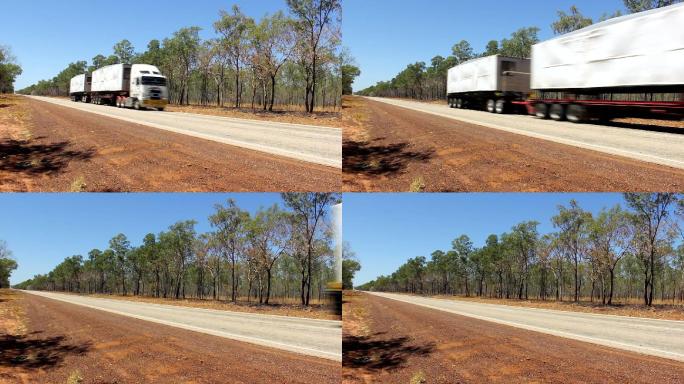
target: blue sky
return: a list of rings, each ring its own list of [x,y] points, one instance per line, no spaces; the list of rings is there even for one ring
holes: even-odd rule
[[[553,36],[550,26],[557,18],[557,10],[568,10],[571,5],[576,5],[584,15],[597,19],[604,13],[611,13],[624,7],[622,0],[534,0],[512,1],[501,0],[481,1],[440,0],[345,0],[343,18],[344,45],[348,47],[357,60],[362,73],[353,86],[355,90],[363,89],[379,81],[389,80],[411,63],[422,61],[429,63],[431,58],[438,54],[444,56],[449,55],[454,44],[463,39],[468,40],[477,52],[483,51],[487,42],[509,37],[511,33],[522,27],[535,26],[541,28],[539,37],[543,40]]]
[[[355,284],[362,284],[379,276],[390,274],[408,259],[417,256],[429,257],[434,250],[447,250],[451,248],[451,241],[462,234],[467,234],[476,246],[482,246],[488,235],[503,233],[522,221],[533,220],[540,222],[539,231],[545,233],[554,231],[549,219],[557,213],[558,204],[567,205],[571,199],[577,200],[581,207],[596,213],[604,207],[610,207],[623,202],[622,194],[553,194],[534,193],[530,194],[344,194],[344,239],[349,242],[363,268],[355,277]]]
[[[23,74],[18,78],[15,88],[21,89],[40,80],[52,78],[69,63],[80,60],[90,60],[98,54],[110,55],[114,45],[125,38],[132,42],[137,51],[144,51],[150,40],[170,37],[172,33],[183,27],[196,26],[203,27],[202,38],[214,37],[213,24],[218,18],[220,9],[230,10],[233,4],[238,4],[247,15],[257,19],[268,13],[287,9],[285,0],[205,0],[181,1],[177,0],[118,2],[98,0],[25,0],[3,2],[3,19],[0,25],[0,45],[9,45],[23,68]]]
[[[106,249],[110,238],[119,233],[125,233],[133,245],[139,245],[147,233],[159,233],[178,221],[194,219],[198,222],[195,230],[202,232],[212,230],[207,219],[214,211],[214,205],[218,203],[225,204],[228,198],[232,197],[242,209],[253,212],[262,206],[267,207],[281,202],[280,194],[204,194],[200,193],[184,194],[30,194],[0,194],[0,238],[6,241],[20,267],[11,275],[11,283],[15,284],[30,278],[39,273],[46,273],[68,256],[81,254],[85,256],[93,248]]]

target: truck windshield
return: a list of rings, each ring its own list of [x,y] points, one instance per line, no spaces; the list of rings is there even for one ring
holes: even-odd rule
[[[147,85],[166,86],[166,79],[162,77],[143,76],[142,79],[142,85]]]

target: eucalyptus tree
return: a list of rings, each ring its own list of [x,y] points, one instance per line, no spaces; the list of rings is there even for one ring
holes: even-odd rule
[[[167,232],[160,234],[160,241],[164,241],[171,256],[175,274],[174,279],[175,285],[174,292],[174,296],[177,300],[182,297],[185,298],[185,279],[188,267],[194,260],[194,246],[196,237],[196,233],[195,229],[196,221],[192,220],[180,221],[170,226]]]
[[[119,276],[121,284],[121,291],[124,296],[127,296],[126,281],[126,276],[129,263],[128,258],[131,247],[130,242],[124,234],[118,234],[109,241],[109,246],[114,254],[114,260],[116,268],[116,272]]]
[[[248,237],[256,260],[260,269],[266,276],[266,290],[265,295],[260,289],[259,300],[268,306],[270,298],[273,268],[278,259],[283,255],[289,237],[287,221],[288,221],[288,214],[279,209],[277,205],[274,205],[269,208],[259,210],[250,222],[248,228]]]
[[[14,90],[14,84],[16,77],[22,74],[22,68],[17,64],[16,59],[12,53],[9,46],[0,45],[0,93],[12,93]]]
[[[562,10],[558,11],[558,20],[552,23],[551,27],[555,35],[560,35],[584,28],[593,24],[593,20],[590,18],[583,15],[575,5],[570,7],[569,14]]]
[[[223,49],[227,52],[234,70],[235,80],[235,107],[239,108],[241,104],[241,100],[242,88],[240,80],[241,66],[245,62],[249,45],[249,33],[255,21],[243,14],[238,5],[233,5],[231,14],[224,10],[220,11],[220,19],[214,23],[214,28],[217,33],[221,35],[220,43]]]
[[[178,82],[178,89],[170,89],[179,93],[174,100],[179,104],[189,104],[188,85],[192,71],[196,68],[200,46],[199,27],[191,27],[187,28],[182,28],[174,33],[171,38],[164,39],[163,44],[165,52],[163,63],[164,72],[170,79]]]
[[[579,268],[580,262],[586,257],[588,242],[588,226],[591,222],[591,213],[584,211],[575,200],[570,200],[569,207],[559,206],[559,213],[551,219],[555,228],[559,229],[558,238],[559,244],[562,246],[564,254],[573,263],[574,271],[574,301],[578,302],[580,297],[581,279],[580,281]]]
[[[132,44],[129,40],[125,39],[116,44],[113,48],[114,55],[118,57],[118,63],[125,64],[129,64],[133,63],[135,56],[135,50]]]
[[[635,13],[671,5],[681,2],[683,0],[623,0],[625,6],[631,13]]]
[[[12,258],[12,252],[9,248],[5,240],[0,240],[0,288],[9,288],[10,284],[9,282],[9,278],[12,272],[17,269],[18,265],[16,261]]]
[[[314,113],[319,68],[323,50],[337,46],[341,37],[339,26],[341,19],[342,6],[340,0],[286,0],[291,12],[297,18],[295,23],[299,52],[306,75],[305,98],[306,110],[310,113]]]
[[[250,222],[250,217],[249,213],[239,208],[233,199],[229,199],[226,206],[219,205],[215,205],[215,214],[209,217],[209,221],[212,227],[216,229],[212,236],[218,251],[230,265],[231,271],[231,301],[236,302],[238,289],[236,275],[236,267],[244,252],[247,239],[248,226]],[[220,271],[216,271],[216,276],[220,276]],[[214,268],[220,269],[220,265]],[[220,263],[220,259],[215,261]]]

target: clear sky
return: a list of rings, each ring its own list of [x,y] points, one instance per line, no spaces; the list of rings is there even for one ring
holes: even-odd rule
[[[277,202],[282,206],[280,195],[263,193],[246,194],[146,194],[142,193],[128,194],[8,194],[0,194],[0,238],[6,241],[19,265],[18,269],[11,275],[11,283],[15,284],[41,273],[47,273],[66,257],[79,254],[85,256],[93,248],[106,249],[111,238],[119,233],[124,233],[134,246],[140,244],[147,233],[159,233],[178,221],[194,219],[198,222],[195,228],[199,233],[211,230],[207,217],[214,213],[214,204],[225,204],[228,198],[234,198],[241,208],[253,212],[262,206],[266,208]]]
[[[76,0],[60,1],[50,0],[25,0],[21,1],[3,1],[3,17],[0,23],[0,45],[10,45],[24,72],[17,80],[14,88],[21,89],[43,79],[50,79],[72,62],[91,59],[98,54],[110,55],[115,44],[123,39],[128,39],[138,51],[144,51],[149,41],[153,39],[161,40],[183,27],[196,26],[203,27],[202,38],[214,37],[213,24],[218,18],[220,9],[230,10],[233,4],[238,4],[244,13],[256,19],[267,13],[273,13],[287,8],[285,0],[204,0],[182,1],[177,0],[155,1],[134,1]]]
[[[411,63],[422,61],[428,63],[436,55],[448,56],[454,44],[464,39],[470,42],[476,52],[482,52],[488,41],[505,39],[513,32],[522,27],[536,26],[541,29],[539,37],[543,40],[553,36],[550,26],[557,18],[557,10],[568,10],[571,5],[576,5],[584,15],[597,19],[603,14],[625,9],[622,0],[531,0],[513,1],[501,0],[479,1],[447,0],[345,0],[343,19],[344,44],[356,58],[362,73],[353,86],[355,90],[360,90],[381,81],[389,80]]]
[[[534,220],[540,222],[539,228],[540,234],[554,231],[550,218],[556,214],[558,204],[567,205],[571,199],[577,200],[581,207],[596,213],[604,207],[610,207],[623,202],[622,194],[554,194],[533,193],[529,194],[344,194],[344,238],[355,252],[363,268],[355,277],[355,286],[374,279],[378,276],[390,274],[408,259],[417,256],[424,256],[429,259],[431,253],[436,250],[450,250],[452,240],[463,234],[468,235],[476,246],[483,246],[487,236],[491,234],[499,235],[522,221]]]

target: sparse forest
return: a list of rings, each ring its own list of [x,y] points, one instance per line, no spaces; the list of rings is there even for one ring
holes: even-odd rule
[[[21,75],[22,69],[18,64],[9,46],[0,45],[0,94],[5,93],[14,93],[14,83],[17,76]]]
[[[364,290],[411,293],[431,295],[458,295],[527,300],[588,301],[609,305],[619,302],[640,302],[650,307],[654,302],[676,304],[684,304],[684,197],[671,194],[630,194],[624,194],[624,204],[604,209],[595,214],[583,209],[574,200],[559,208],[552,220],[554,232],[542,234],[538,229],[539,222],[531,220],[516,224],[507,233],[490,235],[481,247],[476,247],[468,235],[462,235],[453,240],[451,250],[435,250],[429,258],[421,256],[410,259],[389,276],[382,276],[359,287]]]
[[[230,11],[221,11],[213,26],[214,38],[203,40],[199,37],[200,27],[181,28],[171,36],[160,40],[151,40],[144,52],[136,52],[130,41],[124,39],[115,45],[110,55],[98,54],[89,61],[75,61],[50,80],[41,81],[20,91],[24,94],[55,96],[67,96],[71,77],[109,65],[121,63],[142,63],[156,65],[168,79],[170,102],[174,104],[260,109],[271,111],[275,109],[315,111],[319,110],[336,111],[341,108],[342,76],[340,64],[341,24],[341,0],[287,0],[288,12],[279,11],[256,20],[244,14],[236,4]]]
[[[14,286],[20,289],[56,291],[92,294],[130,295],[180,299],[189,298],[208,299],[266,304],[280,303],[308,305],[325,300],[325,285],[334,279],[333,260],[331,245],[331,227],[328,216],[331,206],[339,202],[339,195],[327,193],[283,193],[283,204],[260,209],[252,214],[242,209],[231,199],[225,205],[216,204],[214,214],[208,218],[212,231],[200,234],[195,230],[196,221],[179,221],[158,234],[149,233],[136,245],[124,234],[115,235],[102,249],[93,249],[86,255],[76,255],[68,257],[47,274],[37,276]]]
[[[447,73],[450,68],[475,58],[498,54],[511,57],[526,58],[531,57],[531,47],[540,41],[538,36],[540,28],[533,26],[520,29],[512,33],[509,38],[505,38],[500,41],[494,40],[489,41],[481,52],[477,52],[467,40],[462,40],[453,46],[450,55],[446,56],[438,55],[432,58],[429,64],[422,61],[411,64],[389,81],[382,81],[356,93],[363,96],[406,98],[421,100],[437,100],[446,99],[446,89]],[[576,6],[572,6],[568,12],[558,10],[558,20],[552,24],[551,28],[556,35],[567,33],[591,25],[594,21],[590,18],[584,16]],[[634,13],[670,5],[683,0],[624,0],[625,7],[629,12]],[[598,21],[602,21],[623,15],[621,10],[610,14],[606,13]]]

